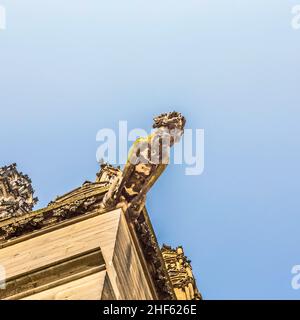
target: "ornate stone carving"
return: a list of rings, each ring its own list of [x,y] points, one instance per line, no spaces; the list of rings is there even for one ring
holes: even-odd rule
[[[170,147],[175,143],[179,141],[184,131],[185,119],[179,112],[172,112],[162,114],[154,119],[153,129],[155,128],[154,132],[147,137],[138,139],[134,144],[128,156],[128,160],[122,173],[116,174],[113,178],[110,188],[103,200],[103,208],[115,207],[118,202],[126,201],[129,205],[129,211],[131,215],[131,219],[134,220],[138,218],[141,211],[145,205],[146,195],[148,191],[165,169],[169,161],[169,157]]]
[[[100,170],[97,174],[96,182],[98,182],[108,185],[112,184],[116,177],[120,175],[122,172],[120,169],[120,167],[114,167],[111,165],[107,163],[102,162],[100,165]]]
[[[168,128],[169,130],[176,129],[183,131],[185,126],[186,120],[181,114],[181,113],[173,111],[173,112],[166,113],[162,113],[162,114],[156,117],[154,117],[154,121],[153,128]]]
[[[73,191],[64,197],[57,197],[57,199],[53,201],[45,208],[35,212],[23,218],[22,216],[7,223],[2,226],[0,224],[0,240],[6,240],[38,230],[52,225],[62,221],[82,215],[95,209],[101,202],[103,198],[103,195],[106,189],[100,186],[100,190],[98,184],[99,183],[91,183]]]
[[[140,242],[146,259],[149,264],[149,269],[156,284],[158,290],[159,298],[165,300],[175,299],[174,293],[169,279],[167,271],[163,263],[163,260],[153,232],[149,226],[143,214],[141,214],[134,224],[137,235]]]
[[[31,184],[31,181],[28,176],[23,174],[22,172],[18,172],[16,164],[11,165],[0,168],[0,219],[11,218],[11,217],[20,216],[29,212],[33,209],[33,206],[37,203],[38,199],[33,197],[34,191]]]
[[[173,249],[169,246],[163,245],[161,251],[172,283],[178,300],[200,300],[203,298],[197,288],[196,282],[192,272],[192,268],[190,262],[184,254],[183,248],[179,246],[175,249]]]
[[[163,172],[168,164],[170,147],[179,140],[184,131],[185,119],[180,113],[173,112],[163,114],[154,118],[154,132],[146,138],[138,139],[134,144],[129,154],[128,160],[123,171],[107,164],[101,164],[101,170],[97,175],[96,183],[87,181],[80,187],[50,202],[48,207],[31,213],[32,208],[37,199],[32,197],[33,193],[30,179],[17,171],[15,166],[0,168],[0,241],[14,238],[41,229],[47,228],[65,220],[87,214],[100,214],[121,206],[125,209],[129,224],[136,236],[144,255],[149,273],[155,285],[159,299],[178,299],[183,298],[200,299],[201,296],[197,289],[189,263],[180,248],[174,250],[164,245],[162,252],[159,247],[147,213],[144,207],[147,192]],[[1,222],[1,217],[8,218]]]
[[[145,257],[149,264],[150,271],[158,289],[158,292],[161,299],[171,299],[175,298],[168,274],[164,265],[161,254],[154,235],[142,211],[145,205],[146,198],[146,194],[168,165],[169,159],[170,148],[175,143],[179,141],[184,131],[185,119],[179,112],[171,112],[162,114],[154,119],[153,129],[155,129],[153,133],[147,137],[138,139],[134,144],[130,151],[127,162],[124,168],[123,172],[107,165],[102,166],[103,171],[98,176],[100,181],[109,181],[110,187],[104,197],[101,205],[103,209],[107,210],[115,207],[121,203],[126,203],[127,209],[127,216],[133,222],[136,232],[144,253]]]

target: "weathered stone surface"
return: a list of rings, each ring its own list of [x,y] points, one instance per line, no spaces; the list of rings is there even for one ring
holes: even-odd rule
[[[0,249],[0,261],[6,270],[7,282],[7,288],[1,291],[0,298],[9,299],[97,299],[101,297],[106,275],[108,276],[111,287],[116,299],[155,299],[150,288],[135,245],[130,234],[123,211],[118,209],[111,212],[94,216],[87,216],[85,220],[74,220],[71,225],[63,226],[59,228],[42,234],[37,234],[29,239],[8,243],[4,248]],[[105,275],[101,272],[105,270]]]

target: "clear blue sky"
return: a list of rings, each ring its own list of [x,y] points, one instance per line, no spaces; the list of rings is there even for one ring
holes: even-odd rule
[[[300,263],[300,195],[300,124],[299,96],[300,54],[300,32],[290,28],[291,8],[298,1],[266,0],[237,1],[229,0],[200,0],[78,1],[0,0],[7,10],[7,31],[0,31],[0,95],[1,117],[0,129],[1,145],[0,166],[16,161],[21,170],[30,175],[40,201],[38,208],[45,205],[53,198],[78,186],[86,179],[93,180],[98,169],[95,157],[98,144],[95,139],[97,130],[105,127],[117,128],[119,120],[128,120],[129,128],[150,128],[153,115],[171,109],[180,110],[187,117],[187,128],[205,128],[205,170],[201,176],[184,176],[184,166],[170,166],[150,193],[147,206],[160,242],[184,246],[187,255],[191,258],[200,289],[206,299],[287,298],[300,300],[300,292],[291,288],[291,267]]]

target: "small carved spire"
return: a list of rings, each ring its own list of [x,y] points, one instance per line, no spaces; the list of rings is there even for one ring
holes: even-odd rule
[[[194,276],[192,271],[191,262],[184,254],[183,248],[180,246],[174,249],[170,246],[164,244],[161,250],[170,279],[173,285],[176,296],[178,300],[202,300],[202,296],[198,290]]]
[[[100,167],[100,171],[97,173],[96,182],[101,182],[109,184],[111,184],[115,178],[116,177],[121,174],[121,171],[119,166],[117,167],[115,167],[107,163],[101,162]]]
[[[14,162],[14,164],[0,168],[0,219],[4,219],[22,215],[32,211],[34,205],[37,203],[38,199],[33,197],[34,191],[32,187],[30,178],[17,170],[17,166]]]

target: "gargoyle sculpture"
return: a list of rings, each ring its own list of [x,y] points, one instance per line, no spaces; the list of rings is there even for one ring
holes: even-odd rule
[[[128,159],[123,171],[119,171],[116,175],[111,185],[109,190],[105,195],[102,204],[102,208],[112,208],[118,203],[126,201],[131,215],[129,218],[136,219],[145,205],[146,195],[148,191],[166,168],[169,162],[170,152],[170,147],[180,140],[183,133],[186,120],[179,112],[164,113],[154,118],[153,128],[155,129],[148,137],[137,139],[133,145],[129,153]]]

